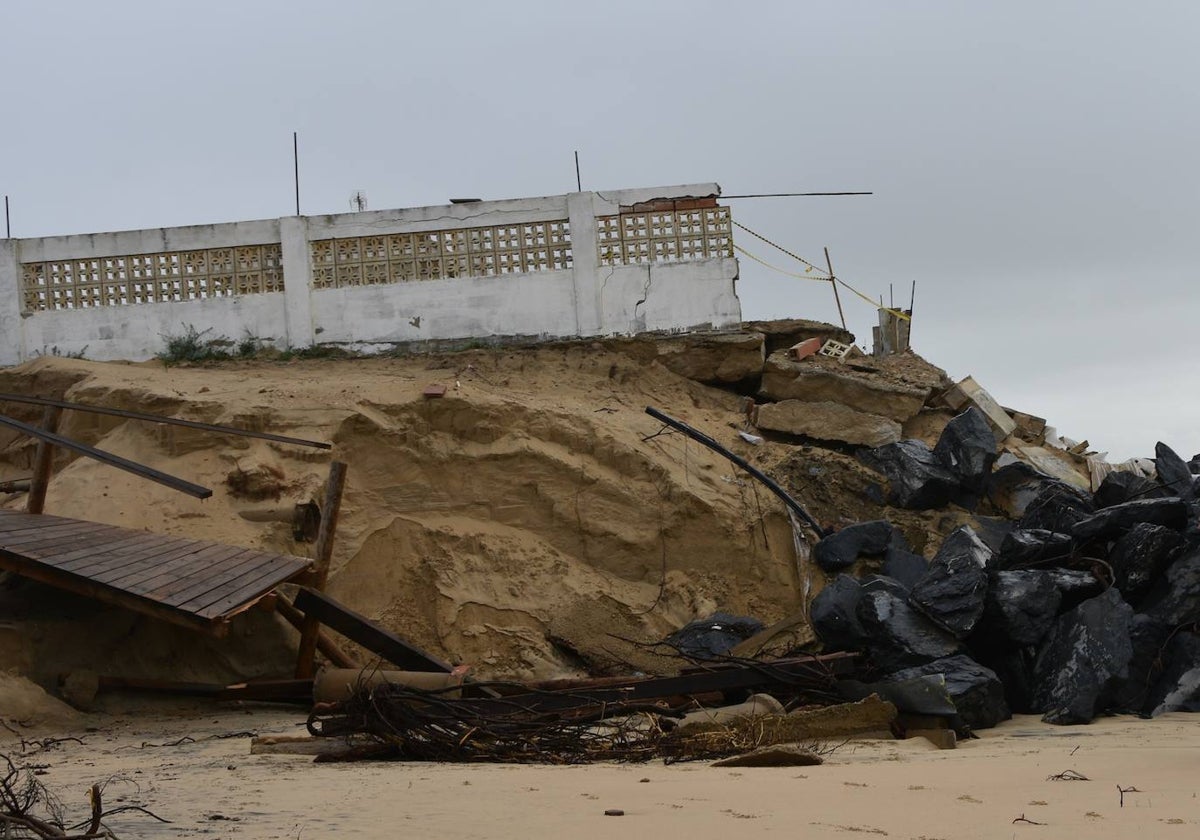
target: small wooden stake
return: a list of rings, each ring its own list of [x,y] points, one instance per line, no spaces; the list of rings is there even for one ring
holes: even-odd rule
[[[326,585],[346,475],[347,464],[335,460],[330,466],[317,541],[312,587],[318,591],[323,591]],[[320,625],[318,619],[306,617],[302,626],[295,675],[299,680],[309,678],[315,675],[315,657]]]
[[[44,440],[39,440],[35,454],[32,479],[27,504],[27,513],[41,514],[44,510],[46,496],[52,473],[53,465],[54,445]],[[44,407],[41,426],[46,431],[56,434],[63,409],[53,406]]]
[[[833,288],[834,293],[839,315],[843,329],[848,329],[845,321],[844,314],[840,300],[840,296],[837,287],[837,280],[835,275],[834,275],[827,246],[824,248],[830,282]]]

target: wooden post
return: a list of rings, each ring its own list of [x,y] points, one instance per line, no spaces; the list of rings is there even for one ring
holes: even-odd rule
[[[27,504],[27,513],[40,514],[44,511],[45,500],[53,468],[54,445],[44,440],[39,440],[35,454],[31,484]],[[62,411],[60,407],[48,406],[44,408],[41,427],[46,431],[56,434]]]
[[[340,668],[357,668],[361,667],[359,662],[340,647],[326,632],[318,630],[316,648],[323,655],[333,664]],[[281,593],[274,602],[273,609],[298,630],[302,630],[306,616],[298,609]]]
[[[312,585],[317,591],[323,591],[326,584],[346,475],[347,464],[335,460],[330,466],[316,547],[316,554]],[[306,617],[302,627],[295,674],[298,679],[311,678],[315,673],[315,658],[320,624],[317,619]]]

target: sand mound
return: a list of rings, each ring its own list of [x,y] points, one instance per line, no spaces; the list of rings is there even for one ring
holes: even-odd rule
[[[63,727],[77,726],[83,721],[82,715],[61,701],[49,695],[39,686],[27,679],[12,673],[0,671],[0,721],[10,727],[40,727],[44,726]]]

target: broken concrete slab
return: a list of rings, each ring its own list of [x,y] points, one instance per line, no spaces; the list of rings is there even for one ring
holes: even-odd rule
[[[765,339],[761,332],[711,332],[651,339],[657,361],[673,372],[692,380],[713,385],[728,385],[756,381],[762,374],[765,358]]]
[[[1016,429],[1016,424],[992,396],[969,375],[942,394],[942,400],[953,409],[962,410],[970,404],[979,409],[986,418],[994,433],[996,440],[1002,440],[1012,434]]]
[[[844,737],[888,731],[897,716],[897,707],[874,693],[859,701],[817,708],[799,709],[787,714],[794,728],[793,732],[805,739],[817,740]]]
[[[744,330],[762,333],[766,341],[766,351],[768,355],[787,348],[809,339],[819,339],[818,347],[827,340],[832,339],[845,343],[854,343],[856,337],[844,328],[828,323],[802,319],[786,319],[782,320],[744,322],[742,326]]]
[[[842,404],[830,402],[810,402],[793,399],[763,404],[757,408],[755,424],[762,429],[821,440],[873,447],[901,440],[901,425],[890,418],[860,411]]]
[[[1091,491],[1093,487],[1090,473],[1085,459],[1073,457],[1063,450],[1047,446],[1038,446],[1021,442],[1014,438],[1008,438],[1003,443],[1004,449],[1020,460],[1031,465],[1042,473],[1087,492]]]
[[[927,740],[939,749],[956,749],[957,737],[953,729],[906,729],[905,734],[905,740],[921,737]]]
[[[785,351],[769,355],[764,366],[760,396],[773,401],[795,400],[841,404],[859,411],[903,422],[921,410],[930,389],[902,385],[830,369],[811,360],[795,362],[788,358]]]
[[[920,440],[932,447],[936,445],[947,424],[957,415],[950,410],[945,408],[925,406],[917,413],[904,422],[902,426],[902,438]]]

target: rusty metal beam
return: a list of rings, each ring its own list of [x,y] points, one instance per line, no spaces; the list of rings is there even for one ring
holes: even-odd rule
[[[0,402],[12,402],[32,405],[49,406],[142,421],[174,425],[209,432],[234,435],[322,449],[331,449],[332,444],[261,432],[257,432],[238,428],[143,413],[38,397],[34,397],[0,392]]]
[[[91,447],[76,441],[0,414],[0,426],[4,426],[26,434],[40,441],[45,441],[101,462],[110,465],[200,499],[206,499],[212,495],[212,490],[129,460],[108,452]]]

